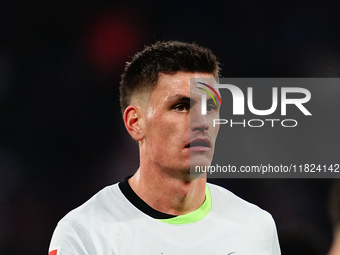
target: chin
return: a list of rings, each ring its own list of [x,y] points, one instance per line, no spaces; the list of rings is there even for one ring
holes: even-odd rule
[[[210,166],[212,161],[213,160],[209,157],[199,156],[195,156],[190,158],[190,166],[191,168],[197,166]]]

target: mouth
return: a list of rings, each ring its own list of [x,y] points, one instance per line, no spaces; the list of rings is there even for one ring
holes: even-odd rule
[[[210,149],[211,147],[211,143],[209,139],[205,138],[197,138],[190,141],[191,142],[184,147],[186,148],[190,148],[190,150],[199,151],[206,151]]]

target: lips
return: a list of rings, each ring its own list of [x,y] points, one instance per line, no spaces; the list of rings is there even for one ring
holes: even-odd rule
[[[211,147],[211,143],[209,139],[205,138],[196,138],[191,141],[190,142],[186,147],[186,148],[190,148],[190,150],[199,151],[206,151],[210,149]]]

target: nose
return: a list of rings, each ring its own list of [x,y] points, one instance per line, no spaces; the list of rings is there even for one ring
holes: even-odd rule
[[[207,131],[209,128],[208,122],[206,116],[207,115],[202,115],[200,107],[196,107],[196,106],[192,108],[190,112],[190,130],[193,131]]]

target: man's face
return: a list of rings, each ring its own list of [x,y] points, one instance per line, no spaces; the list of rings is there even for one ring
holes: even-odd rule
[[[207,111],[207,115],[201,115],[201,95],[202,91],[198,89],[193,89],[190,94],[190,78],[212,78],[212,74],[194,73],[178,72],[174,74],[161,74],[155,88],[151,93],[148,103],[141,107],[141,114],[140,123],[145,138],[140,142],[141,158],[142,163],[146,163],[158,166],[161,169],[172,175],[183,174],[188,174],[191,165],[210,165],[213,156],[216,137],[217,137],[219,126],[213,127],[213,119],[219,118],[219,105],[215,106],[208,103]]]

